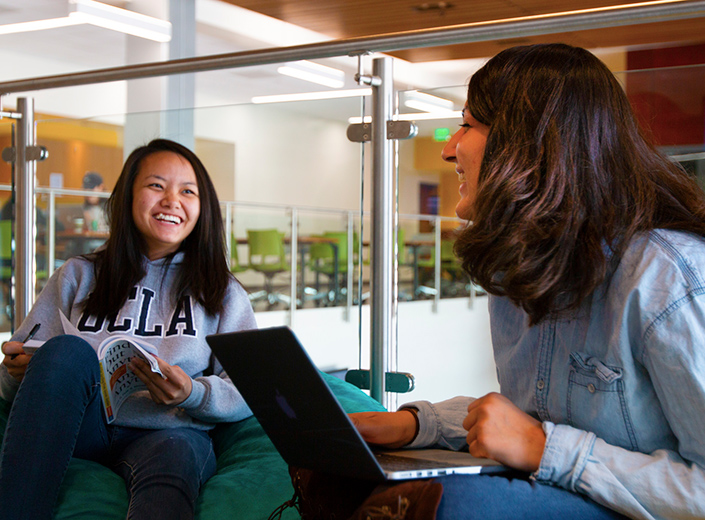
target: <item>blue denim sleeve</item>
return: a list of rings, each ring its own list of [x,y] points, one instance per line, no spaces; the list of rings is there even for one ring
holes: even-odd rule
[[[418,409],[419,427],[419,432],[415,440],[406,447],[412,448],[431,447],[450,449],[457,451],[467,448],[466,440],[467,432],[461,425],[467,414],[467,406],[475,399],[468,397],[456,397],[451,399],[437,403],[432,403],[425,401],[421,401],[405,404],[401,408],[409,407]]]
[[[705,515],[705,474],[702,468],[693,463],[689,463],[673,452],[659,449],[650,454],[634,452],[607,444],[593,434],[564,425],[555,425],[546,421],[543,428],[547,435],[547,441],[540,467],[532,476],[536,481],[555,485],[590,496],[595,501],[634,519],[702,519]]]
[[[703,345],[705,326],[705,306],[700,295],[680,302],[662,313],[646,330],[635,357],[647,370],[660,404],[678,444],[676,449],[657,449],[649,453],[628,450],[609,444],[593,434],[565,425],[544,424],[547,441],[540,467],[533,476],[537,481],[554,484],[569,490],[584,493],[594,500],[633,518],[642,519],[705,519],[705,413],[705,352]]]

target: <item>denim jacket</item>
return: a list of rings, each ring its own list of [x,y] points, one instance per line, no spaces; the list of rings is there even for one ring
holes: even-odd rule
[[[537,481],[585,494],[598,503],[636,519],[705,518],[705,240],[688,233],[658,230],[635,237],[611,277],[571,319],[549,319],[529,328],[527,315],[506,298],[490,297],[492,340],[501,392],[526,413],[542,421],[547,440],[540,466],[531,477]],[[470,398],[456,398],[436,404],[420,402],[410,404],[419,409],[420,431],[412,446],[436,445],[463,450],[466,432],[461,425]]]

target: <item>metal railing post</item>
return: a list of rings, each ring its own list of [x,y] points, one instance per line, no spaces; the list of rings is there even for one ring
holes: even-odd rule
[[[441,219],[437,215],[434,220],[434,242],[435,246],[434,251],[434,278],[435,290],[434,299],[432,307],[432,312],[437,313],[441,296],[442,285],[441,272],[441,263],[442,259],[441,250],[442,245],[441,230]]]
[[[348,253],[347,262],[347,266],[346,289],[347,287],[346,302],[344,317],[345,321],[349,322],[351,317],[352,307],[354,303],[354,276],[355,272],[354,255],[355,244],[354,225],[354,216],[352,211],[347,211],[347,248]],[[362,262],[361,251],[359,251],[358,262]],[[362,301],[358,304],[362,305]]]
[[[56,249],[55,251],[56,229],[56,199],[55,194],[52,190],[49,195],[47,210],[47,236],[46,240],[47,254],[47,263],[46,268],[47,274],[47,278],[51,276],[55,269]]]
[[[16,192],[15,266],[15,306],[14,325],[15,329],[20,325],[29,312],[34,301],[35,287],[35,192],[36,160],[28,158],[28,148],[36,146],[36,135],[34,121],[34,98],[18,98],[17,103],[18,111],[21,115],[18,124],[15,167],[16,167]]]
[[[394,318],[393,309],[393,226],[394,206],[393,175],[394,169],[393,142],[387,138],[387,127],[386,122],[391,120],[393,107],[393,81],[392,58],[387,57],[373,59],[373,77],[382,80],[372,86],[373,109],[372,142],[372,188],[373,196],[371,241],[372,245],[371,280],[371,345],[370,388],[371,396],[383,404],[385,399],[385,375],[387,371],[387,354],[393,345]]]
[[[298,275],[298,211],[296,207],[290,207],[291,223],[291,232],[290,251],[291,271],[290,294],[291,299],[290,304],[288,318],[288,326],[294,328],[298,289],[297,287]]]
[[[237,248],[237,244],[234,240],[232,229],[232,205],[229,201],[225,206],[225,222],[224,229],[226,240],[226,251],[228,262],[228,266],[230,269],[232,263],[233,253],[232,249]]]

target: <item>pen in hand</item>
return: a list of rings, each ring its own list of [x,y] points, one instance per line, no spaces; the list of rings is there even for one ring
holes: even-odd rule
[[[33,338],[36,333],[39,329],[40,327],[40,323],[36,323],[30,331],[26,338],[24,339],[23,343],[25,343]],[[10,359],[14,359],[20,354],[14,354],[10,356]]]

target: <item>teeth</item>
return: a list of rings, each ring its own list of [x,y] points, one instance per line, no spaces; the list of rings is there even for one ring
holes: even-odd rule
[[[466,181],[465,174],[463,173],[458,173],[458,179],[460,183],[464,183]]]
[[[161,213],[160,213],[155,216],[156,220],[161,220],[175,223],[176,224],[180,224],[182,220],[178,217],[173,215],[168,215]]]

